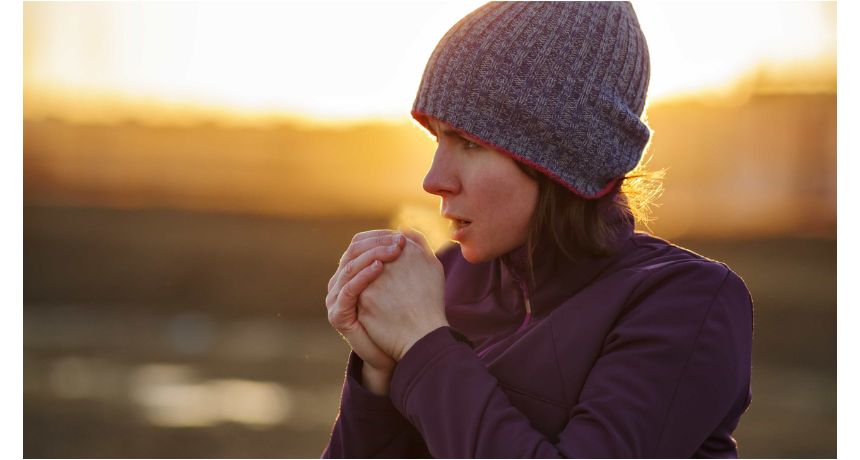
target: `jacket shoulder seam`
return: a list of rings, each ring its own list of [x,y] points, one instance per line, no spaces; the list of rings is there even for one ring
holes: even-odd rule
[[[727,268],[726,264],[721,261],[714,259],[712,259],[702,254],[696,252],[691,249],[651,235],[649,236],[663,243],[662,250],[670,247],[685,254],[689,258],[681,260],[677,260],[674,262],[686,262],[690,261],[707,262],[718,264]],[[636,248],[654,251],[658,251],[662,248],[649,247],[649,245],[634,238],[633,240],[633,244]]]
[[[683,366],[680,372],[667,409],[662,424],[655,449],[651,456],[656,457],[660,449],[668,420],[674,406],[679,388],[692,358],[697,348],[701,334],[708,317],[709,317],[714,304],[719,295],[722,291],[732,271],[727,269],[720,284],[713,295],[710,301],[707,309],[701,320],[696,336],[686,358]]]

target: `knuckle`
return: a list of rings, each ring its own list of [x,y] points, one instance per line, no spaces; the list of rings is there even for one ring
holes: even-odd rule
[[[336,326],[342,325],[343,319],[342,321],[343,314],[337,309],[333,309],[328,312],[328,320],[331,325]]]
[[[337,330],[342,331],[348,328],[348,324],[344,318],[341,314],[336,313],[329,316],[329,322],[332,327]]]
[[[352,299],[356,298],[356,294],[354,291],[354,287],[352,282],[350,282],[342,289],[342,293],[348,297],[348,298]]]
[[[362,286],[366,286],[368,284],[373,273],[373,265],[371,264],[360,272],[355,278]]]
[[[345,323],[339,325],[337,329],[339,333],[346,335],[350,334],[357,329],[355,323],[351,323],[343,322]]]
[[[342,273],[344,266],[348,263],[354,258],[347,255],[349,254],[345,253],[344,253],[341,259],[338,270],[339,273]]]
[[[346,250],[343,254],[341,258],[341,264],[342,264],[346,261],[351,260],[355,251],[355,243],[352,243]]]

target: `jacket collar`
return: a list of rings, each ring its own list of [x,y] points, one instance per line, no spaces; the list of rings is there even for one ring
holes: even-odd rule
[[[613,252],[611,256],[596,256],[580,249],[574,253],[574,260],[568,258],[548,244],[537,245],[534,256],[534,284],[528,275],[527,264],[527,247],[522,245],[499,257],[502,280],[511,279],[519,286],[521,290],[525,289],[534,313],[539,316],[544,312],[551,310],[586,286],[605,270],[629,241],[634,232],[635,222],[633,216],[626,212],[608,211],[613,213],[608,220],[611,230],[610,246]]]

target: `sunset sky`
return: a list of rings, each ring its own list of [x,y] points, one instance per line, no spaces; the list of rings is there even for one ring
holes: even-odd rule
[[[451,25],[483,2],[320,3],[67,2],[24,4],[24,49],[25,117],[53,116],[70,119],[104,121],[115,117],[164,118],[218,113],[232,118],[293,115],[324,120],[407,116],[425,63],[437,42]],[[792,75],[801,74],[805,91],[835,90],[835,3],[795,2],[725,3],[696,3],[634,2],[650,46],[652,66],[651,101],[706,90],[720,90],[761,69],[792,81]]]
[[[152,206],[285,215],[375,214],[411,222],[423,219],[422,208],[438,220],[438,199],[421,190],[422,179],[433,157],[434,143],[410,125],[409,114],[427,59],[446,30],[483,2],[228,3],[224,2],[24,2],[23,57],[26,191],[31,203],[120,207]],[[647,117],[655,132],[648,152],[654,154],[653,168],[669,167],[658,230],[669,237],[686,233],[748,234],[785,231],[830,232],[835,221],[836,3],[814,2],[634,2],[650,51],[652,72]],[[713,223],[705,213],[732,216]]]

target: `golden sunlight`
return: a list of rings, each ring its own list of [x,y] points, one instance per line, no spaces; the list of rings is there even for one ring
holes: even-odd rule
[[[57,117],[75,120],[89,120],[168,117],[167,122],[190,117],[256,119],[289,114],[328,120],[407,116],[424,66],[436,42],[451,25],[482,2],[431,3],[227,3],[95,2],[25,3],[24,8],[25,118]],[[650,45],[652,60],[651,98],[658,99],[730,84],[755,68],[824,60],[835,64],[835,8],[833,3],[639,3],[635,4]],[[152,110],[157,105],[168,106],[168,110]]]
[[[639,2],[635,6],[649,45],[652,70],[649,97],[656,100],[694,93],[704,90],[724,92],[752,73],[782,74],[784,80],[787,67],[795,80],[803,81],[806,85],[792,89],[805,92],[835,92],[836,46],[836,23],[835,2],[675,2],[671,3]],[[758,83],[785,84],[781,80]]]
[[[24,4],[24,157],[25,203],[118,208],[154,207],[296,216],[382,216],[394,227],[413,226],[426,234],[434,248],[446,243],[449,231],[438,215],[439,199],[422,191],[421,183],[433,157],[433,142],[410,122],[409,114],[426,62],[438,41],[451,26],[482,2],[310,3],[28,2]],[[655,133],[649,148],[655,169],[670,168],[655,230],[669,238],[686,234],[777,233],[788,228],[826,234],[835,224],[835,105],[836,97],[835,12],[834,3],[797,2],[783,3],[674,3],[640,2],[634,4],[649,43],[652,67],[647,119]],[[716,223],[705,217],[720,212],[728,216]],[[741,172],[727,166],[744,163]]]
[[[441,4],[419,3],[259,3],[251,5],[234,3],[29,3],[25,5],[24,73],[26,93],[25,116],[43,116],[59,110],[65,116],[88,118],[97,114],[75,114],[82,104],[68,103],[79,98],[108,111],[155,102],[166,103],[186,113],[204,112],[206,108],[222,108],[236,115],[283,113],[298,113],[311,118],[356,118],[372,116],[402,116],[410,103],[429,54],[446,28],[478,4],[472,1]]]

